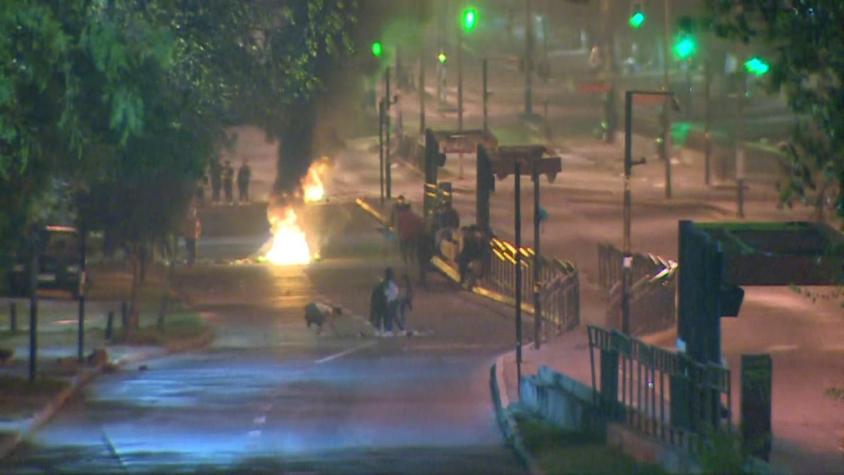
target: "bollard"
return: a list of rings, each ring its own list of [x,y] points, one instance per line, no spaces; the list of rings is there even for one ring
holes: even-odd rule
[[[121,328],[124,334],[128,326],[128,308],[127,304],[124,300],[122,303],[121,301]]]
[[[17,306],[15,302],[10,302],[10,330],[12,333],[17,332]]]
[[[745,215],[744,210],[744,194],[746,187],[744,178],[739,178],[737,181],[737,218],[744,218]]]
[[[108,312],[105,333],[105,337],[107,340],[111,340],[113,331],[113,324],[114,312],[115,311],[111,310]]]

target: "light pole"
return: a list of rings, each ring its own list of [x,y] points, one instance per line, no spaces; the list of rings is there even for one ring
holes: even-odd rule
[[[384,100],[382,97],[378,102],[379,144],[379,172],[380,194],[380,199],[382,206],[385,198],[384,167]]]
[[[391,199],[391,163],[390,150],[391,142],[390,119],[390,106],[392,102],[390,92],[390,68],[386,67],[384,75],[385,87],[384,110],[383,118],[384,122],[385,144],[385,149],[384,154],[385,158],[384,163],[385,189],[386,199]]]
[[[488,87],[488,61],[485,57],[482,62],[482,93],[483,115],[483,130],[488,132],[488,100],[489,96]]]
[[[526,14],[525,19],[526,23],[525,30],[525,53],[524,62],[525,82],[524,113],[527,118],[533,115],[532,91],[533,57],[533,48],[534,44],[533,31],[533,25],[532,0],[526,0]]]
[[[622,316],[622,332],[628,336],[630,332],[630,295],[632,271],[631,232],[631,199],[630,180],[633,165],[643,164],[645,160],[634,161],[632,157],[632,108],[633,96],[638,95],[665,96],[676,106],[676,101],[672,92],[667,91],[628,90],[625,94],[625,129],[624,158],[623,229],[622,291],[621,306]]]
[[[419,132],[420,136],[424,135],[426,126],[426,113],[425,109],[426,101],[425,76],[425,63],[426,57],[423,52],[420,58],[420,65],[418,82],[419,82],[418,88],[420,113],[420,123]]]
[[[665,173],[665,188],[664,192],[666,198],[671,198],[672,194],[671,184],[672,174],[670,158],[671,156],[671,118],[667,99],[662,108],[661,120],[662,130],[662,142],[660,150],[660,158],[663,160]],[[670,62],[672,47],[671,49],[670,28],[670,0],[664,0],[664,52],[662,89],[667,92],[670,88],[669,75]]]

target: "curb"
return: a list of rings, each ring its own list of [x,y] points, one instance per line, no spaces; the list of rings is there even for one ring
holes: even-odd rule
[[[536,460],[525,447],[524,442],[517,425],[509,409],[511,405],[503,380],[503,373],[504,355],[500,355],[490,369],[490,389],[495,412],[499,427],[505,439],[515,452],[517,457],[525,466],[531,475],[544,475]]]
[[[71,385],[60,392],[30,419],[29,423],[0,443],[0,460],[5,458],[18,448],[21,443],[48,422],[63,406],[67,401],[75,395],[95,378],[100,375],[111,365],[119,367],[139,362],[146,359],[207,347],[214,339],[214,332],[209,328],[201,334],[195,337],[169,345],[165,345],[162,351],[152,351],[140,352],[117,361],[109,361],[103,362],[91,369],[75,376]]]

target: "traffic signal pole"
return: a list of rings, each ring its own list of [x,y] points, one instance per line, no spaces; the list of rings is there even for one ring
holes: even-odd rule
[[[541,271],[540,236],[541,213],[540,200],[540,177],[536,163],[532,163],[532,176],[534,188],[534,245],[533,268],[533,280],[534,284],[533,293],[534,317],[534,348],[539,349],[541,345],[540,333],[543,323],[541,308],[541,297],[540,292],[541,286],[540,279]]]
[[[77,354],[78,362],[82,363],[84,359],[84,350],[85,346],[84,341],[85,313],[86,299],[85,290],[87,277],[86,273],[87,229],[83,223],[80,227],[79,256],[80,260],[79,267],[78,311],[78,343]]]
[[[660,150],[665,169],[665,198],[671,198],[672,192],[671,147],[671,125],[669,97],[667,97],[663,104],[661,117],[662,121],[662,146]],[[663,84],[662,89],[666,92],[670,90],[669,76],[670,58],[671,52],[670,29],[670,0],[664,0],[664,47]]]
[[[378,108],[379,140],[379,172],[380,194],[380,199],[382,206],[385,198],[384,167],[384,102],[383,98],[378,101]]]
[[[630,296],[632,265],[631,238],[631,214],[632,200],[630,186],[630,179],[632,171],[632,105],[633,91],[627,91],[625,95],[625,130],[624,153],[623,206],[623,247],[622,280],[621,310],[622,314],[622,333],[626,335],[630,334]]]
[[[29,381],[34,382],[37,375],[37,331],[38,309],[37,290],[38,292],[38,276],[40,267],[39,256],[40,247],[39,244],[39,230],[33,225],[31,240],[30,273],[29,292],[30,290],[30,315],[29,328],[30,332],[29,339]]]

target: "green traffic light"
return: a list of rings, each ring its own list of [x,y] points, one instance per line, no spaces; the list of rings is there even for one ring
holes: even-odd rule
[[[675,57],[681,60],[686,60],[695,55],[697,47],[694,37],[688,34],[686,34],[676,39],[673,49]]]
[[[646,19],[646,15],[640,11],[635,11],[630,17],[628,21],[629,25],[634,29],[640,29],[644,24]]]
[[[477,25],[477,21],[478,13],[476,9],[472,7],[468,7],[463,10],[461,17],[461,21],[464,31],[469,32],[474,30]]]
[[[438,60],[440,64],[445,64],[447,60],[447,55],[443,52],[439,52],[439,53],[437,56],[437,60]]]
[[[752,57],[743,64],[748,72],[758,77],[762,76],[769,72],[770,68],[769,64],[760,57]]]
[[[382,56],[383,52],[383,46],[381,42],[379,41],[374,41],[371,46],[371,52],[373,56],[377,58]]]

